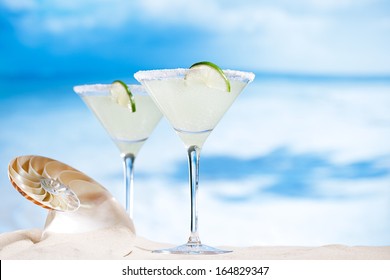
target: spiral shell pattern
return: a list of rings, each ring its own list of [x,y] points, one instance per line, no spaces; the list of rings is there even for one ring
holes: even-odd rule
[[[83,173],[63,163],[49,158],[39,156],[29,155],[27,156],[20,156],[15,158],[9,163],[8,170],[9,179],[16,190],[29,200],[42,207],[48,209],[67,212],[76,211],[80,205],[80,201],[78,197],[77,192],[71,185],[80,186],[80,181],[90,183],[94,181]]]

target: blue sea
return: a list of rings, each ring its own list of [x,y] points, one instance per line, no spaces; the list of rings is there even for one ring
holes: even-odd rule
[[[239,246],[268,245],[298,245],[315,246],[329,244],[364,245],[390,245],[390,77],[343,77],[256,73],[256,79],[242,93],[207,140],[202,151],[200,165],[199,210],[199,228],[202,241],[208,244]],[[3,77],[0,81],[0,232],[43,227],[48,212],[23,198],[10,184],[7,174],[8,163],[16,156],[32,154],[54,158],[84,172],[104,185],[120,203],[124,204],[122,164],[118,150],[90,111],[72,90],[73,85],[86,83],[107,82],[112,80],[83,77],[20,77]],[[167,122],[163,119],[141,151],[135,163],[135,191],[134,220],[138,235],[155,241],[180,244],[186,241],[190,227],[190,208],[186,153],[183,145]]]

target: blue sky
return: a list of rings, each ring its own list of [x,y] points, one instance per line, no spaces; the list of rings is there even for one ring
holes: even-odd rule
[[[122,169],[118,151],[98,122],[72,90],[74,84],[105,82],[120,78],[130,82],[138,69],[186,67],[199,60],[210,60],[225,68],[254,71],[257,77],[238,99],[208,139],[202,152],[200,187],[200,229],[206,243],[236,245],[320,245],[334,243],[353,245],[389,245],[390,217],[390,117],[388,110],[390,103],[390,3],[383,0],[346,0],[250,1],[210,0],[188,1],[174,0],[158,1],[154,0],[134,1],[104,0],[67,1],[63,0],[0,0],[0,152],[0,232],[43,226],[46,212],[21,197],[10,185],[6,173],[8,163],[15,155],[34,154],[55,158],[85,172],[108,188],[119,201],[123,200]],[[185,241],[188,232],[188,207],[187,170],[184,147],[164,119],[141,151],[136,163],[136,196],[135,213],[137,233],[153,240],[175,243]]]
[[[255,71],[316,73],[327,74],[371,74],[390,75],[390,56],[388,52],[390,25],[390,4],[384,0],[345,0],[341,1],[301,0],[292,2],[287,0],[269,1],[245,1],[217,0],[184,1],[176,0],[154,1],[87,0],[81,1],[43,0],[0,0],[1,45],[2,49],[0,71],[1,76],[32,74],[47,76],[77,75],[106,76],[113,73],[122,76],[138,69],[185,66],[200,60],[210,60],[227,68],[249,69]]]

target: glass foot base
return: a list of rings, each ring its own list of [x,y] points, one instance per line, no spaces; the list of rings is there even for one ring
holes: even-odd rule
[[[153,253],[172,254],[178,254],[197,255],[211,255],[229,253],[233,251],[228,250],[224,250],[200,244],[194,244],[188,243],[176,247],[164,249],[161,249],[152,251]]]

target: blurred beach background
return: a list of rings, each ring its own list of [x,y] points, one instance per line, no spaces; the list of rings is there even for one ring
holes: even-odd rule
[[[7,174],[8,163],[16,156],[32,154],[54,158],[81,170],[104,185],[120,203],[124,204],[122,165],[118,150],[90,111],[72,90],[73,85],[92,83],[109,83],[118,78],[134,84],[133,74],[139,70],[162,68],[189,67],[192,63],[205,60],[212,61],[223,68],[251,71],[256,74],[255,81],[247,87],[218,125],[204,145],[200,165],[199,210],[199,228],[202,241],[211,245],[248,246],[259,245],[295,245],[316,246],[328,244],[367,245],[390,245],[390,3],[385,0],[342,0],[254,1],[210,0],[188,1],[173,0],[157,1],[84,0],[80,1],[52,0],[0,0],[0,233],[43,226],[47,212],[23,198],[10,184]],[[186,154],[184,146],[166,121],[162,120],[136,159],[134,219],[138,235],[156,241],[180,244],[186,241],[189,231],[189,197]]]

